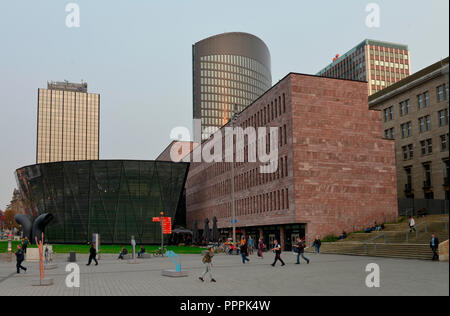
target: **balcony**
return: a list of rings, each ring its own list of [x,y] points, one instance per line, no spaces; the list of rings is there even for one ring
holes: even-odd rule
[[[427,181],[424,181],[423,185],[423,189],[426,190],[432,189],[431,188],[431,181],[429,180],[425,180]]]

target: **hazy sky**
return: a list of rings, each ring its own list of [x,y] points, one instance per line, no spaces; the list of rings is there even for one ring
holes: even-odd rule
[[[0,8],[0,209],[4,209],[9,202],[15,185],[14,169],[35,163],[36,133],[37,89],[46,87],[46,81],[88,81],[89,91],[101,94],[101,116],[100,159],[155,159],[170,141],[169,132],[174,126],[192,127],[192,44],[206,37],[223,32],[241,31],[255,34],[265,41],[271,51],[273,84],[292,71],[314,74],[329,63],[336,53],[344,53],[366,38],[409,44],[413,72],[437,61],[449,55],[449,0],[387,0],[375,1],[381,8],[381,28],[366,28],[366,5],[372,1],[352,0],[339,1],[269,0],[131,0],[123,1],[101,0],[33,0],[9,1],[1,0]],[[80,6],[80,28],[66,28],[66,4],[73,2]]]

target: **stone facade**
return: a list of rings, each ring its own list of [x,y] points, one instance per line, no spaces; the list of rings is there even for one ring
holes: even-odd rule
[[[382,91],[370,97],[369,103],[371,108],[381,111],[383,118],[383,137],[395,140],[395,147],[397,166],[397,189],[399,198],[430,199],[449,200],[449,194],[448,180],[449,148],[448,91],[448,59],[434,64]]]
[[[291,73],[238,115],[235,125],[243,128],[264,126],[278,128],[278,170],[271,174],[261,174],[258,168],[260,164],[246,161],[236,163],[235,174],[237,226],[241,234],[263,235],[268,240],[276,238],[284,245],[290,245],[295,235],[306,236],[310,241],[317,235],[325,236],[329,234],[339,235],[344,230],[348,232],[362,229],[377,222],[394,221],[397,216],[397,203],[394,146],[394,141],[381,139],[381,112],[368,110],[368,100],[367,83]],[[222,162],[208,163],[192,162],[186,186],[187,220],[188,227],[192,228],[196,220],[200,229],[205,219],[218,218],[218,227],[229,232],[231,225],[231,163]],[[246,143],[244,153],[254,146]],[[208,146],[213,137],[201,145]]]

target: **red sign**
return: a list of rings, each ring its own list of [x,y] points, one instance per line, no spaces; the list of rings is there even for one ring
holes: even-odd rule
[[[163,224],[162,230],[163,228],[163,234],[169,235],[172,234],[172,222],[171,217],[153,217],[153,222],[161,222],[161,220],[163,221],[162,226]]]
[[[163,220],[163,234],[169,235],[172,234],[172,224],[171,217],[164,217]]]

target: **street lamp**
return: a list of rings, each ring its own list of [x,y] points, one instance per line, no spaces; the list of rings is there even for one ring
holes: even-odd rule
[[[234,134],[232,134],[233,136],[232,149],[232,155],[231,176],[231,187],[232,209],[232,230],[233,244],[236,244],[236,220],[235,199],[235,157],[234,159],[235,149]],[[234,107],[233,116],[231,119],[231,126],[234,132],[234,130],[235,124],[239,116],[237,110],[237,104],[235,104]]]

